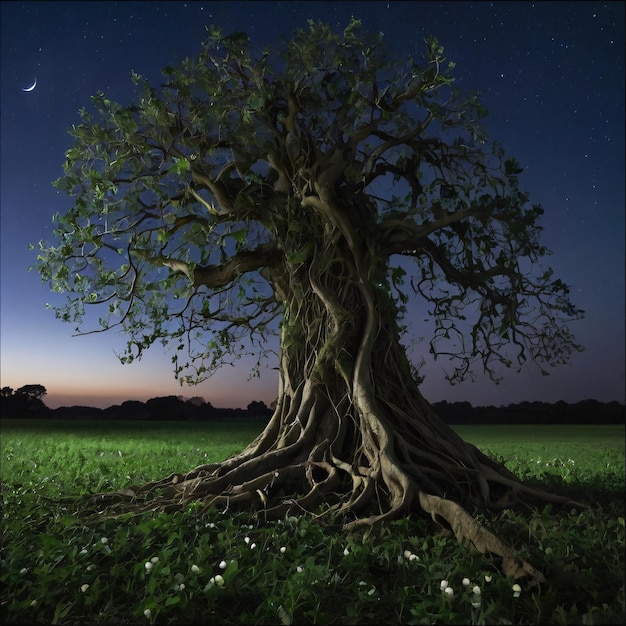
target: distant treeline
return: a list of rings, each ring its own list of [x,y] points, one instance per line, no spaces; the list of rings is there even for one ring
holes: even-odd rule
[[[43,419],[120,420],[144,420],[148,421],[185,420],[269,420],[273,410],[261,401],[253,401],[244,409],[216,408],[199,398],[188,400],[175,396],[156,397],[145,402],[129,401],[103,409],[85,406],[60,407],[54,410],[47,407],[40,398],[17,393],[12,395],[1,395],[2,418],[16,419],[21,418]]]
[[[85,406],[75,406],[50,409],[44,404],[39,395],[29,388],[29,393],[6,393],[1,396],[2,417],[6,419],[26,418],[73,419],[149,420],[246,420],[250,419],[269,420],[273,410],[263,402],[252,402],[244,409],[225,409],[217,408],[199,398],[185,399],[178,396],[165,396],[142,402],[132,400],[104,409]],[[449,424],[624,424],[626,415],[625,406],[617,402],[599,402],[595,400],[585,400],[572,404],[561,401],[551,404],[543,402],[522,402],[505,406],[473,406],[468,402],[436,402],[433,406],[442,419]]]
[[[178,396],[155,397],[145,402],[129,401],[103,409],[84,406],[61,407],[56,409],[49,409],[41,399],[45,393],[45,388],[37,385],[28,385],[16,391],[4,387],[1,397],[1,417],[5,419],[27,418],[62,419],[135,420],[155,421],[178,420],[198,421],[251,420],[268,421],[273,409],[261,401],[253,401],[244,409],[217,408],[200,398],[185,399]],[[572,404],[561,401],[555,403],[533,402],[524,402],[503,407],[485,406],[474,407],[468,402],[449,403],[444,401],[433,404],[434,409],[446,423],[455,425],[470,424],[624,424],[626,420],[625,405],[618,402],[603,403],[596,400],[586,400]]]
[[[468,402],[461,402],[449,403],[445,401],[432,404],[436,411],[446,423],[455,425],[472,424],[624,424],[626,420],[626,406],[616,401],[605,403],[590,399],[574,403],[567,403],[561,400],[555,403],[533,402],[524,402],[497,407],[492,406],[474,407]]]

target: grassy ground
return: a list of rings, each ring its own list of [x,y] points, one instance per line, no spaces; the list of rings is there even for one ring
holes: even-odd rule
[[[90,527],[76,524],[71,510],[54,500],[62,495],[78,495],[152,480],[236,453],[260,431],[260,424],[137,422],[1,422],[2,529],[0,618],[2,623],[119,624],[178,623],[182,624],[399,623],[429,624],[624,623],[624,427],[478,426],[456,427],[461,436],[506,461],[508,467],[523,477],[597,505],[590,510],[544,508],[519,512],[506,511],[487,523],[547,575],[541,589],[518,589],[498,572],[497,565],[434,533],[426,519],[408,519],[389,524],[379,538],[365,542],[345,535],[331,520],[319,524],[307,517],[289,517],[279,523],[261,524],[254,517],[222,511],[191,511],[153,517],[104,520]]]

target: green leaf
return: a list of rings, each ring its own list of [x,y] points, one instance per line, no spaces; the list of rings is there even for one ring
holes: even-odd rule
[[[315,246],[312,240],[307,243],[300,250],[288,254],[287,259],[290,264],[296,265],[305,262],[311,255]]]
[[[240,230],[232,232],[229,233],[229,236],[236,240],[239,244],[243,244],[245,242],[247,234],[248,234],[248,229],[240,229]]]

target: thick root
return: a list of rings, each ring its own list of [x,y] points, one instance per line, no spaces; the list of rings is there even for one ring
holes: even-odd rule
[[[434,521],[438,523],[440,517],[449,525],[459,542],[473,550],[483,554],[491,554],[500,557],[502,561],[501,569],[505,575],[517,579],[524,577],[530,577],[531,583],[537,584],[545,580],[543,574],[526,561],[515,556],[513,549],[482,525],[464,509],[458,504],[450,500],[437,496],[419,492],[419,501],[423,510],[431,515]]]
[[[410,411],[385,402],[382,410],[372,384],[364,380],[354,387],[360,392],[354,397],[340,389],[332,395],[321,385],[307,380],[283,395],[272,419],[262,434],[240,453],[224,461],[200,466],[186,473],[174,473],[162,480],[90,497],[79,514],[83,518],[117,517],[129,513],[157,513],[184,509],[194,501],[204,507],[255,512],[261,520],[276,520],[288,515],[336,515],[344,524],[344,531],[371,533],[386,522],[421,510],[452,531],[460,543],[480,553],[500,558],[503,573],[515,579],[526,577],[535,585],[545,579],[539,570],[515,555],[514,550],[477,521],[467,510],[481,507],[499,510],[512,506],[520,497],[569,504],[569,499],[548,494],[523,484],[509,471],[466,442],[439,420],[416,392],[412,395],[401,387],[392,387],[394,393]],[[384,378],[392,386],[394,379]]]

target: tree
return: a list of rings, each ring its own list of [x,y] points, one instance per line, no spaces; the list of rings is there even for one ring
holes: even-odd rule
[[[41,400],[48,393],[44,386],[37,384],[29,384],[21,387],[14,391],[11,387],[6,386],[2,388],[0,395],[2,417],[6,419],[24,418],[48,417],[52,411]]]
[[[208,402],[202,397],[198,396],[194,396],[189,399],[188,402],[193,405],[197,407],[206,406],[204,407],[211,408],[211,404]]]
[[[16,395],[24,396],[30,398],[40,400],[43,396],[47,394],[47,390],[44,386],[37,384],[29,384],[21,387],[16,390]]]
[[[267,406],[264,401],[253,401],[248,404],[246,408],[248,412],[258,412],[263,413],[269,410]]]
[[[519,496],[566,500],[536,491],[458,436],[440,420],[418,389],[419,379],[402,343],[409,287],[425,301],[436,328],[429,350],[456,360],[451,382],[470,376],[476,364],[497,379],[501,367],[564,363],[577,346],[566,324],[582,315],[569,301],[567,287],[540,264],[547,251],[540,241],[540,206],[530,206],[517,181],[521,168],[497,144],[489,145],[478,123],[485,113],[476,94],[463,95],[453,87],[452,70],[437,39],[428,38],[423,59],[399,62],[387,56],[380,36],[367,35],[354,19],[341,34],[312,21],[281,48],[254,52],[246,35],[211,29],[197,57],[163,69],[164,83],[157,89],[133,72],[137,94],[131,106],[120,105],[99,92],[93,99],[96,116],[82,109],[80,124],[72,126],[73,146],[66,152],[65,174],[55,185],[74,198],[72,208],[57,218],[56,245],[40,242],[37,269],[53,290],[68,294],[56,316],[82,329],[88,305],[101,309],[98,331],[121,327],[129,339],[120,361],[130,364],[154,343],[175,344],[174,372],[182,382],[195,383],[248,350],[264,358],[269,334],[280,333],[278,402],[266,429],[245,450],[229,459],[124,491],[124,505],[116,493],[109,502],[118,511],[165,509],[199,499],[213,505],[254,509],[268,519],[319,508],[343,517],[346,529],[366,528],[412,511],[425,513],[480,550],[500,555],[507,574],[541,576],[473,518],[471,510],[508,508]]]

